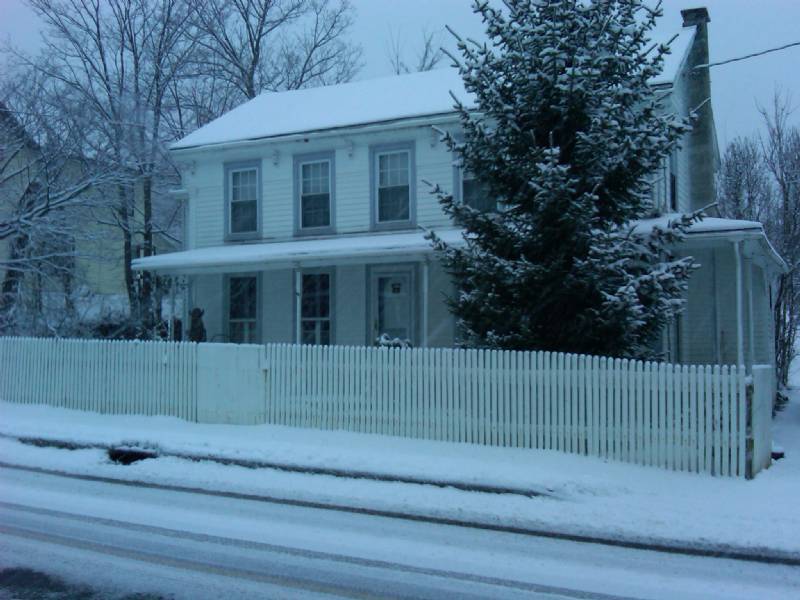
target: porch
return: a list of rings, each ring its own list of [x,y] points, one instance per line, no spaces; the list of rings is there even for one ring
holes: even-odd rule
[[[134,268],[153,270],[167,275],[184,277],[187,283],[187,308],[202,308],[208,342],[287,343],[371,346],[382,335],[419,347],[453,347],[457,339],[455,322],[444,299],[454,291],[451,279],[435,256],[423,230],[416,232],[360,234],[204,248],[134,260]],[[660,350],[668,362],[686,364],[745,365],[749,371],[754,364],[774,364],[771,286],[774,279],[786,266],[768,242],[760,223],[707,217],[692,227],[674,254],[693,257],[699,267],[689,281],[686,310],[662,337]],[[437,230],[437,234],[449,244],[463,244],[462,229]],[[676,214],[635,223],[636,231],[665,225]]]
[[[373,345],[380,336],[418,347],[453,347],[455,340],[455,320],[447,309],[443,298],[452,291],[452,282],[433,252],[423,231],[408,233],[389,233],[239,245],[199,249],[136,260],[134,268],[146,268],[185,282],[186,310],[197,307],[204,311],[203,320],[209,342],[257,343],[294,343],[332,345]],[[464,243],[459,229],[436,232],[450,244]]]

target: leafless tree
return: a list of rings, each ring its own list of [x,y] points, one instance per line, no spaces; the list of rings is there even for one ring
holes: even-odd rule
[[[413,66],[409,66],[404,57],[403,43],[399,32],[389,32],[387,54],[393,73],[398,74],[427,71],[436,68],[443,58],[444,53],[440,46],[438,33],[422,30],[421,34],[422,38],[420,49],[417,54]]]
[[[770,109],[760,108],[766,127],[765,137],[735,139],[729,146],[723,159],[718,188],[720,208],[724,216],[762,221],[769,238],[789,267],[789,272],[780,277],[775,288],[774,301],[776,368],[779,382],[785,386],[788,382],[789,369],[795,356],[800,325],[800,128],[791,124],[792,109],[790,99],[776,92]]]
[[[360,67],[361,48],[347,41],[346,36],[353,23],[353,9],[348,0],[200,0],[194,4],[193,16],[200,50],[196,55],[197,71],[202,74],[200,85],[212,85],[224,107],[231,95],[222,83],[232,86],[238,94],[237,102],[255,97],[259,92],[302,88],[341,82],[350,80]],[[212,76],[213,82],[201,80]]]
[[[767,228],[779,251],[787,262],[790,270],[779,279],[775,301],[776,345],[778,377],[782,384],[787,384],[791,363],[796,354],[796,344],[800,320],[800,128],[789,123],[792,112],[791,98],[775,93],[771,109],[760,108],[767,130],[767,135],[762,144],[765,163],[774,180],[776,198],[774,219],[770,219]]]
[[[195,36],[190,33],[192,8],[189,0],[27,0],[49,29],[41,59],[32,64],[39,72],[61,86],[63,98],[80,106],[92,116],[92,129],[85,136],[87,153],[100,165],[115,171],[119,177],[111,210],[98,217],[120,228],[123,233],[125,282],[132,314],[148,326],[152,311],[152,283],[149,273],[136,279],[129,265],[136,251],[135,240],[141,238],[139,251],[144,257],[153,254],[153,237],[159,230],[155,217],[154,204],[176,174],[165,151],[165,143],[172,139],[171,93],[176,81],[184,75],[195,48]]]
[[[719,201],[721,211],[729,218],[766,222],[774,210],[774,204],[771,175],[763,159],[761,143],[756,138],[740,137],[733,140],[728,146],[723,157],[718,179]]]

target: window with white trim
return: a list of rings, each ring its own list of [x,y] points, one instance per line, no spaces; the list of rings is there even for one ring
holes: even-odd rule
[[[377,152],[375,156],[376,182],[376,222],[381,223],[387,223],[411,220],[411,152],[407,150]]]
[[[258,232],[258,167],[249,167],[245,168],[232,168],[228,170],[228,213],[229,233],[233,235],[242,234],[252,234]]]
[[[239,343],[257,343],[258,329],[258,285],[257,276],[231,276],[228,281],[228,337],[230,342]]]
[[[327,160],[300,162],[299,171],[300,204],[299,209],[300,229],[327,227],[331,226],[331,161]]]
[[[301,273],[300,323],[299,340],[301,344],[329,345],[331,341],[332,320],[331,315],[331,274],[326,272]]]

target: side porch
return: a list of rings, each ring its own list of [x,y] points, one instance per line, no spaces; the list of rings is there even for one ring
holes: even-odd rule
[[[742,365],[750,374],[755,364],[775,365],[773,298],[773,283],[787,266],[770,244],[760,223],[755,222],[708,217],[693,226],[673,253],[678,257],[691,256],[698,267],[689,280],[684,311],[662,336],[662,349],[666,361],[678,364],[711,365]],[[639,222],[637,228],[665,225],[670,216]]]

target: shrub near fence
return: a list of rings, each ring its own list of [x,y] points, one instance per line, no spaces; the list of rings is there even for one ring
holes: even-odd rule
[[[549,449],[677,470],[735,476],[753,474],[768,463],[769,425],[764,416],[769,394],[755,393],[755,411],[743,368],[686,366],[541,352],[439,349],[400,349],[285,345],[249,346],[207,344],[4,338],[0,340],[0,398],[17,402],[34,402],[102,412],[171,415],[202,422],[267,423],[500,446]],[[762,370],[759,378],[767,388],[770,378]]]

